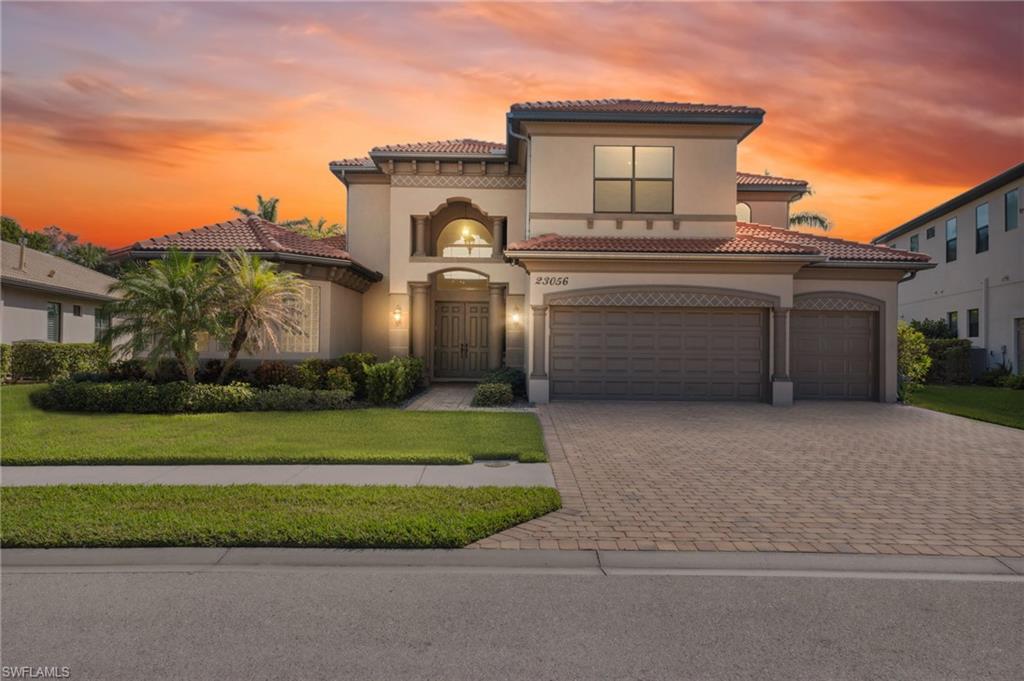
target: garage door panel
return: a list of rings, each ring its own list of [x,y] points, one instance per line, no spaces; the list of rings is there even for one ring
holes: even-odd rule
[[[766,316],[759,310],[685,308],[566,308],[552,307],[551,397],[626,399],[765,399],[767,374],[766,345]],[[563,361],[570,356],[579,358],[574,361]]]
[[[808,311],[798,310],[791,313],[791,363],[795,397],[799,399],[876,399],[878,367],[877,312]]]

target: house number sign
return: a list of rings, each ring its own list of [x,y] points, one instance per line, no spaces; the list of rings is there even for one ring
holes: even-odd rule
[[[565,286],[569,284],[569,276],[536,276],[535,285],[561,286]]]

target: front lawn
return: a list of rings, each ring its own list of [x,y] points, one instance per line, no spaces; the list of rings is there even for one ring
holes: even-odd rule
[[[1014,390],[1003,388],[976,386],[951,386],[927,385],[913,393],[911,404],[925,408],[1016,428],[1024,429],[1024,390]]]
[[[69,486],[0,488],[3,516],[0,542],[4,548],[191,546],[255,546],[379,548],[458,548],[561,507],[558,492],[550,488],[450,488],[446,487],[260,486],[73,485]]]
[[[6,465],[122,464],[310,463],[415,464],[468,464],[475,459],[514,458],[524,462],[546,461],[539,423],[532,413],[434,412],[408,412],[390,409],[377,409],[306,412],[253,412],[161,415],[151,414],[90,414],[47,412],[32,407],[28,400],[29,393],[41,386],[16,385],[0,387],[2,463]]]

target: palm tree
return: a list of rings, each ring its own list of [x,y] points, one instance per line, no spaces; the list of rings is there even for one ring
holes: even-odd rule
[[[790,217],[789,226],[805,226],[823,230],[828,232],[832,226],[831,220],[823,214],[813,212],[805,211],[794,214]]]
[[[255,216],[267,221],[287,227],[292,227],[304,224],[309,219],[283,221],[279,223],[277,222],[279,198],[275,197],[269,197],[266,199],[261,195],[257,193],[257,206],[256,210],[237,205],[232,208],[241,215],[247,217]]]
[[[95,270],[100,270],[104,264],[107,257],[107,249],[91,243],[82,243],[74,246],[65,256],[67,259],[80,265]]]
[[[296,272],[278,271],[276,265],[244,251],[238,251],[223,258],[225,269],[223,284],[221,337],[230,347],[218,381],[222,383],[227,379],[240,351],[259,352],[268,340],[277,351],[277,338],[280,333],[296,333],[301,331],[298,301],[304,286]]]
[[[344,233],[344,230],[340,224],[336,223],[332,223],[328,224],[326,219],[321,216],[315,224],[311,218],[307,217],[302,220],[300,224],[295,226],[295,231],[313,239],[320,239],[334,236],[338,236]]]
[[[194,255],[172,250],[163,258],[127,268],[120,280],[110,287],[110,292],[120,297],[106,307],[113,322],[102,339],[119,352],[129,351],[134,355],[146,354],[151,369],[155,369],[160,359],[169,355],[175,359],[189,383],[194,383],[198,359],[197,341],[201,333],[217,334],[219,330],[218,310],[221,297],[221,269],[216,259],[197,260]]]

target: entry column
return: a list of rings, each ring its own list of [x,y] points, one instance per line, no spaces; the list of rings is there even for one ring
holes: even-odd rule
[[[550,386],[546,370],[546,320],[548,309],[548,305],[532,305],[532,323],[530,331],[532,340],[531,349],[531,363],[532,369],[529,376],[529,397],[531,401],[539,404],[548,403]]]
[[[490,283],[489,289],[488,322],[489,320],[488,367],[493,370],[501,367],[505,337],[505,292],[507,285],[503,283]]]
[[[412,342],[412,355],[423,360],[425,365],[430,364],[427,355],[427,333],[430,284],[425,282],[410,282],[412,298],[411,304]],[[429,370],[426,375],[430,375]]]
[[[773,309],[773,357],[774,369],[772,379],[772,404],[776,406],[784,406],[791,405],[793,401],[793,388],[789,373],[790,356],[789,341],[790,308],[777,307]]]

